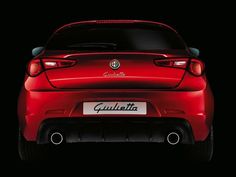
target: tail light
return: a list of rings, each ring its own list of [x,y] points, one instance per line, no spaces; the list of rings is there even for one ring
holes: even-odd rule
[[[35,59],[30,62],[28,66],[28,74],[33,77],[38,75],[45,70],[56,68],[61,68],[70,67],[76,64],[76,62],[75,60],[71,60],[55,59],[46,59],[38,60],[40,59]]]
[[[180,58],[176,59],[170,59],[154,60],[154,61],[157,66],[165,67],[180,68],[185,69],[187,68],[190,73],[196,76],[201,76],[204,70],[204,64],[200,60],[194,59],[192,59],[191,58],[189,66],[188,63],[189,59],[187,58]]]
[[[43,70],[43,68],[40,60],[38,59],[30,61],[30,64],[29,62],[27,70],[29,75],[32,76],[36,76],[42,72]]]
[[[76,64],[76,60],[70,60],[54,59],[43,59],[42,62],[44,66],[45,69],[59,68],[70,67]]]
[[[198,76],[202,75],[202,74],[204,70],[204,66],[203,62],[200,61],[196,59],[191,59],[191,61],[189,67],[189,71],[194,75]]]
[[[154,60],[154,61],[157,66],[168,67],[181,68],[185,69],[187,67],[188,59],[189,58],[185,58],[181,59],[168,59],[158,60]]]

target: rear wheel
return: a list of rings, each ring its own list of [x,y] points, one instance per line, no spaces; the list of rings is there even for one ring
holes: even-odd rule
[[[202,142],[197,143],[191,147],[189,153],[190,151],[189,157],[191,158],[190,160],[202,162],[208,162],[212,159],[213,151],[213,143],[214,145],[213,138],[213,127],[211,127],[211,130],[206,140]]]
[[[23,137],[20,131],[19,130],[18,147],[19,155],[22,161],[23,160],[29,161],[40,160],[44,160],[46,156],[47,151],[47,147],[44,145],[38,145],[37,143],[28,141]]]

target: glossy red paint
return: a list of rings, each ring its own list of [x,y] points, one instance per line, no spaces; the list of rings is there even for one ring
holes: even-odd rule
[[[208,136],[212,122],[214,109],[213,96],[211,90],[204,73],[199,74],[198,76],[191,73],[193,65],[192,61],[202,63],[199,59],[193,57],[188,51],[172,51],[150,52],[137,51],[133,52],[86,52],[82,53],[69,51],[46,51],[32,60],[40,60],[43,68],[42,72],[33,77],[26,73],[24,84],[21,91],[18,104],[18,111],[20,128],[26,140],[31,141],[37,141],[38,132],[42,121],[52,118],[85,119],[90,116],[83,114],[83,102],[90,101],[140,101],[147,102],[147,115],[141,117],[160,119],[179,118],[187,121],[191,126],[195,141],[204,141]],[[152,23],[167,26],[163,24],[154,22],[133,20],[118,20],[114,21],[90,21],[73,23],[62,27],[87,23]],[[45,67],[44,61],[53,61],[57,59],[76,61],[72,66],[49,68]],[[163,66],[156,64],[155,59],[168,59],[172,61],[186,61],[186,65],[181,67]],[[113,59],[118,59],[120,62],[120,68],[114,70],[109,66],[109,62]],[[139,115],[118,115],[124,118],[128,117],[139,117]],[[103,115],[105,117],[117,117],[117,115]],[[196,72],[199,72],[199,68],[195,68]],[[100,117],[101,115],[95,115],[94,117]]]
[[[72,58],[77,60],[77,64],[72,67],[59,69],[47,70],[46,73],[50,83],[57,88],[68,89],[91,88],[97,89],[100,88],[169,88],[176,87],[181,80],[186,70],[167,67],[160,67],[154,64],[154,60],[159,57],[145,54],[124,54],[120,53],[121,54],[106,54],[86,55],[74,57]],[[112,59],[117,59],[120,61],[121,65],[118,70],[114,70],[110,68],[109,63]],[[123,75],[119,77],[107,77],[103,76],[107,73],[112,74],[117,73],[115,74],[123,73]],[[145,68],[150,68],[147,70],[140,70],[140,66],[142,66]]]

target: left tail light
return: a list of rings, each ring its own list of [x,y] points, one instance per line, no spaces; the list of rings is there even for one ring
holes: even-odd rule
[[[76,60],[70,60],[54,59],[42,59],[42,64],[43,62],[44,69],[60,68],[70,67],[75,65],[76,64]]]
[[[43,70],[43,68],[40,60],[38,59],[34,59],[36,60],[31,60],[29,64],[28,63],[28,67],[27,70],[29,75],[32,76],[36,76],[40,74]]]
[[[49,69],[62,68],[74,66],[76,64],[76,60],[72,60],[54,59],[45,59],[39,60],[41,59],[37,59],[33,60],[29,63],[28,68],[27,70],[29,75],[34,77],[35,76],[39,75],[42,72]]]

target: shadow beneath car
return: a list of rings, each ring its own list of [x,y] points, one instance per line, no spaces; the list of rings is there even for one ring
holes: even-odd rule
[[[43,158],[44,165],[48,164],[61,165],[66,165],[82,163],[95,164],[99,164],[103,162],[107,163],[112,162],[118,162],[120,161],[124,163],[142,163],[147,162],[162,163],[191,162],[191,159],[188,158],[188,154],[189,146],[178,145],[174,146],[162,144],[140,143],[79,143],[75,144],[65,144],[56,146],[54,145],[49,145],[47,155]]]

